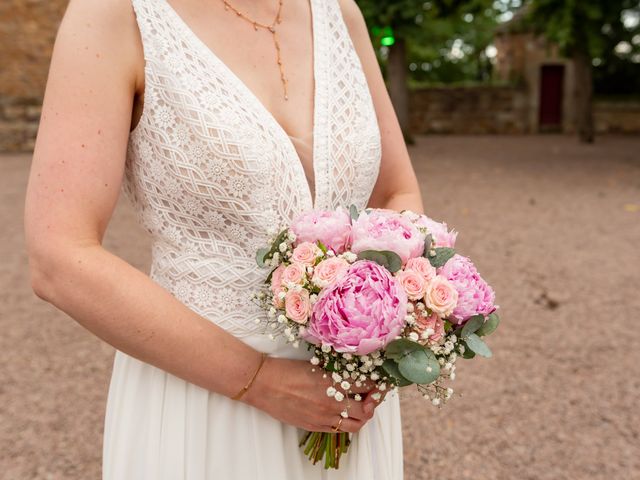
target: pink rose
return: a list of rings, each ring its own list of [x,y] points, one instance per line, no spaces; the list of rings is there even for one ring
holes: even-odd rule
[[[443,277],[438,275],[428,284],[425,297],[425,303],[428,308],[440,316],[445,318],[452,314],[458,300],[458,293],[453,284]]]
[[[409,259],[406,265],[405,270],[412,270],[417,272],[423,276],[427,283],[434,279],[436,275],[436,270],[426,258],[422,257],[417,257]]]
[[[391,251],[399,255],[404,265],[410,258],[423,255],[425,237],[408,217],[394,211],[385,209],[375,209],[368,213],[362,212],[357,220],[352,225],[352,252],[357,254],[365,250]]]
[[[310,306],[309,292],[306,290],[302,290],[298,292],[291,290],[287,292],[285,299],[285,312],[287,317],[293,321],[302,324],[306,323],[310,312]]]
[[[312,280],[313,283],[319,287],[323,288],[337,280],[337,278],[347,271],[349,267],[349,263],[342,258],[335,257],[331,257],[320,262],[314,269]]]
[[[320,250],[314,243],[308,242],[302,242],[297,245],[294,250],[291,258],[293,262],[299,263],[308,266],[312,266],[314,265]]]
[[[433,240],[433,247],[454,247],[458,233],[453,230],[449,231],[446,223],[437,222],[433,220],[425,215],[421,215],[416,221],[417,226],[425,227],[432,236]]]
[[[419,300],[425,295],[427,283],[422,275],[416,271],[410,270],[403,270],[396,273],[396,278],[405,291],[410,300]]]
[[[363,260],[354,262],[345,274],[334,283],[322,291],[313,307],[309,323],[303,335],[307,341],[316,345],[327,344],[339,352],[363,355],[383,348],[398,336],[404,327],[407,304],[406,294],[395,278],[384,268],[372,261]]]
[[[341,208],[334,211],[328,211],[316,210],[304,213],[294,218],[290,229],[295,233],[297,244],[304,242],[314,243],[319,240],[329,249],[333,250],[337,254],[343,253],[347,248],[350,239],[351,229],[351,218],[348,212]]]
[[[457,305],[452,315],[453,319],[459,324],[464,322],[474,315],[478,314],[487,315],[492,312],[497,308],[494,304],[495,298],[495,292],[480,275],[474,265],[469,258],[456,254],[442,267],[439,270],[439,275],[447,278],[457,291],[459,295]]]
[[[418,333],[421,333],[430,328],[433,332],[428,338],[430,341],[437,342],[443,337],[445,332],[444,327],[444,321],[435,313],[430,314],[432,315],[426,316],[419,316],[416,320]]]
[[[282,282],[284,286],[291,283],[296,284],[302,284],[304,281],[306,271],[306,267],[304,265],[296,263],[292,263],[283,270],[282,277]]]
[[[271,279],[271,290],[273,294],[273,305],[277,308],[282,308],[284,305],[283,301],[279,298],[279,294],[283,291],[282,284],[282,278],[285,267],[283,264],[281,264],[273,271]]]

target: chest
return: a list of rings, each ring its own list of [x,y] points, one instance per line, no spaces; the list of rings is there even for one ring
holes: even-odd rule
[[[285,223],[297,213],[312,208],[332,208],[354,204],[361,208],[365,206],[376,181],[380,159],[380,138],[375,112],[364,74],[341,17],[337,1],[311,0],[313,32],[312,55],[305,56],[313,65],[313,109],[308,109],[313,135],[312,163],[314,188],[310,186],[301,161],[286,130],[286,117],[277,118],[266,99],[280,96],[269,93],[261,100],[259,90],[252,90],[249,76],[244,79],[225,62],[165,0],[134,0],[145,51],[145,81],[144,108],[138,126],[131,132],[127,168],[127,188],[133,197],[151,216],[170,217],[173,224],[184,222],[194,239],[214,230],[225,238],[230,228],[242,225],[248,234],[239,235],[234,229],[233,238],[256,238],[272,225]],[[300,124],[300,112],[296,112],[295,123]]]
[[[289,135],[300,137],[311,132],[313,125],[313,99],[315,86],[314,73],[314,37],[312,7],[308,0],[287,1],[275,0],[264,2],[236,1],[227,3],[223,0],[169,0],[169,5],[195,35],[257,98]]]

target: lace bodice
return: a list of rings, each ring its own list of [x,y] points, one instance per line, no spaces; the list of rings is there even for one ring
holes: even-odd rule
[[[294,142],[246,85],[203,43],[165,0],[132,0],[143,43],[145,62],[145,91],[142,117],[129,138],[123,190],[137,210],[141,224],[153,236],[151,277],[184,303],[240,338],[256,332],[255,318],[263,313],[248,300],[267,273],[255,265],[255,251],[265,243],[270,228],[286,225],[294,215],[311,208],[333,208],[352,204],[365,208],[378,175],[381,150],[379,131],[373,104],[361,66],[336,0],[311,0],[315,82],[313,148],[314,196]]]

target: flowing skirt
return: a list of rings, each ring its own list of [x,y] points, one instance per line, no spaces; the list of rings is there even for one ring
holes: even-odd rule
[[[103,450],[103,480],[402,480],[403,473],[401,421],[398,394],[390,392],[376,409],[374,417],[353,437],[348,453],[343,456],[339,470],[325,470],[320,462],[314,466],[297,446],[305,431],[279,421],[260,410],[197,386],[120,351],[116,351],[106,408]],[[276,356],[290,358],[308,358],[306,348],[296,349],[261,336],[242,339],[258,350]]]

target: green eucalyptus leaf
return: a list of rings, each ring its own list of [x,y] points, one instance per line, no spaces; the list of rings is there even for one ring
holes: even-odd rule
[[[484,357],[488,358],[492,356],[492,353],[488,346],[479,336],[473,333],[465,339],[465,341],[469,349],[470,349],[477,354]]]
[[[271,252],[271,248],[270,248],[264,247],[266,248],[261,248],[257,250],[256,257],[256,261],[259,267],[263,268],[266,266],[264,262],[265,262],[266,258]]]
[[[427,384],[431,383],[437,379],[440,373],[440,367],[434,355],[429,356],[427,350],[426,349],[416,350],[403,357],[398,363],[400,373],[407,379],[418,384]]]
[[[392,273],[398,272],[402,266],[402,260],[395,252],[389,251],[366,250],[358,253],[358,260],[370,260],[384,267]]]
[[[464,352],[462,355],[463,358],[467,359],[471,359],[475,357],[476,355],[469,347],[466,342],[463,341],[462,344],[465,348]]]
[[[436,255],[427,257],[431,264],[433,266],[437,268],[441,267],[445,265],[447,261],[455,255],[455,249],[447,247],[439,247],[434,249]]]
[[[483,315],[476,315],[471,317],[470,317],[464,325],[461,332],[461,337],[464,339],[468,338],[468,336],[476,332],[480,328],[481,328],[485,320]]]
[[[495,331],[500,323],[500,319],[498,315],[492,312],[487,318],[485,322],[475,333],[479,336],[485,336],[489,335]]]
[[[382,364],[382,369],[390,376],[394,379],[396,384],[400,387],[411,385],[413,382],[407,379],[401,374],[397,364],[394,360],[388,359]]]
[[[358,209],[355,205],[351,205],[349,208],[350,215],[352,220],[354,221],[358,219],[359,217],[359,213]]]
[[[398,362],[405,356],[413,351],[418,350],[424,350],[424,347],[416,342],[413,341],[406,338],[402,338],[400,339],[394,340],[388,344],[385,350],[385,356]]]

